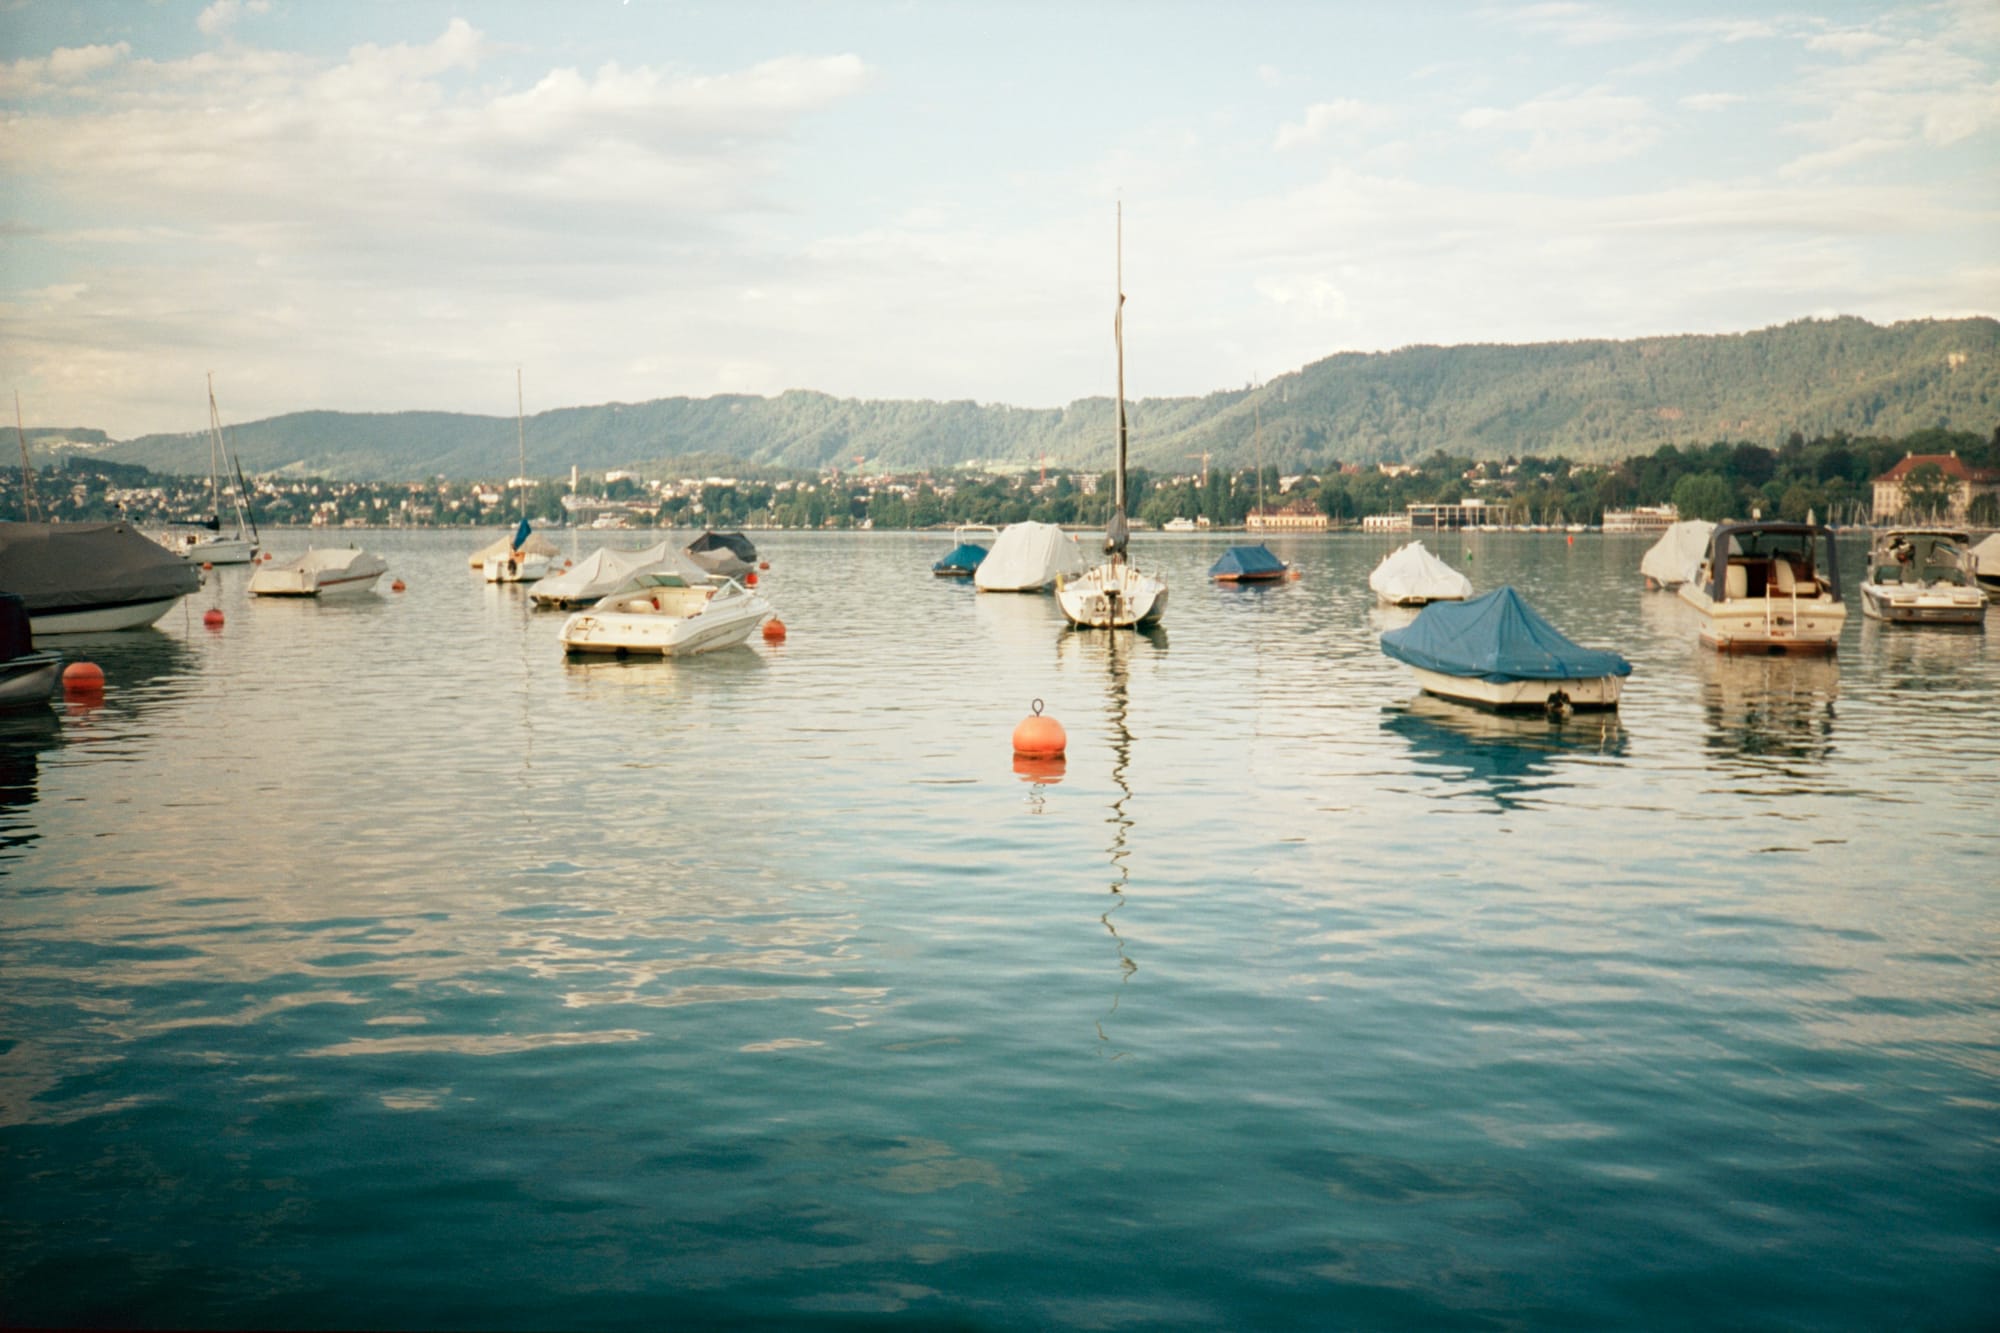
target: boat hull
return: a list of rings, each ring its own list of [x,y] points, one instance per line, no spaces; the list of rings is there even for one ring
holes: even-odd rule
[[[485,581],[491,583],[513,583],[537,581],[547,576],[551,562],[549,557],[532,553],[488,557],[483,563],[482,570]]]
[[[1970,626],[1983,626],[1986,613],[1986,596],[1979,589],[1938,585],[1914,589],[1865,583],[1860,588],[1863,613],[1870,618],[1892,624],[1936,624]]]
[[[227,537],[208,540],[194,540],[181,543],[169,544],[169,548],[192,564],[225,565],[251,563],[259,552],[256,543],[242,537]]]
[[[266,597],[325,598],[370,592],[386,567],[386,561],[368,552],[336,553],[330,556],[310,551],[307,556],[286,565],[261,567],[251,578],[248,588],[249,594]]]
[[[1834,654],[1847,617],[1844,604],[1821,599],[1753,598],[1714,602],[1700,583],[1684,583],[1677,594],[1706,617],[1698,636],[1703,645],[1720,652],[1777,655]]]
[[[186,594],[177,594],[171,597],[62,610],[34,612],[31,616],[31,631],[36,636],[95,633],[145,628],[154,624]]]
[[[61,654],[38,650],[0,662],[0,709],[14,709],[45,703],[53,696],[59,684],[63,661]]]
[[[1168,603],[1168,590],[1165,581],[1122,563],[1099,566],[1075,577],[1056,581],[1056,598],[1065,617],[1077,628],[1143,628],[1160,622]]]
[[[1509,678],[1496,681],[1482,677],[1455,676],[1411,666],[1419,685],[1426,693],[1496,711],[1547,711],[1564,703],[1573,711],[1615,710],[1622,694],[1623,677],[1612,676],[1567,680]]]
[[[770,606],[756,600],[754,604],[720,613],[710,610],[688,617],[667,615],[596,611],[579,612],[566,621],[558,636],[569,654],[688,656],[744,645],[770,615]]]

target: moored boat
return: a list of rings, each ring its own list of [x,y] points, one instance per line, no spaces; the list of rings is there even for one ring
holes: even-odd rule
[[[969,524],[956,527],[953,534],[955,544],[951,551],[932,565],[932,574],[942,577],[971,577],[988,553],[999,532],[998,528],[982,524]]]
[[[252,595],[282,597],[326,597],[370,591],[387,567],[386,560],[380,555],[353,547],[345,548],[310,548],[302,555],[287,563],[262,565],[252,576],[247,590]]]
[[[640,574],[590,609],[572,614],[560,629],[559,638],[568,654],[684,656],[742,645],[773,614],[765,599],[731,579],[714,580],[682,569],[662,568]]]
[[[1976,565],[1969,534],[1963,530],[1930,528],[1891,528],[1877,533],[1871,544],[1866,573],[1858,588],[1864,616],[1890,623],[1915,624],[1984,625],[1987,598],[1974,577]]]
[[[1440,601],[1427,606],[1410,625],[1384,632],[1380,640],[1384,653],[1410,667],[1424,692],[1494,710],[1542,710],[1558,718],[1576,710],[1616,708],[1631,664],[1616,652],[1581,647],[1564,636],[1508,585],[1484,595],[1465,601]]]
[[[1683,520],[1671,524],[1641,558],[1640,569],[1648,588],[1672,590],[1694,577],[1708,546],[1715,524],[1704,520]]]
[[[741,532],[719,532],[706,530],[685,548],[685,553],[708,574],[740,579],[755,570],[759,558],[754,544]]]
[[[1291,566],[1274,554],[1262,543],[1230,546],[1208,571],[1213,581],[1239,583],[1277,581],[1285,578]]]
[[[1369,585],[1381,600],[1393,605],[1423,606],[1433,602],[1466,599],[1472,595],[1471,581],[1426,549],[1421,541],[1411,541],[1383,558],[1369,577]]]
[[[183,597],[201,587],[201,572],[124,522],[86,523],[0,522],[0,589],[20,596],[30,617],[33,635],[41,636],[134,629],[152,625]]]
[[[1050,588],[1057,578],[1083,574],[1084,562],[1078,543],[1055,524],[1026,521],[1005,526],[973,574],[975,585],[980,591],[1040,593]]]
[[[1847,614],[1841,592],[1837,552],[1832,529],[1816,524],[1762,520],[1718,525],[1694,577],[1680,586],[1678,596],[1705,616],[1699,639],[1704,645],[1723,652],[1784,653],[1835,653]]]
[[[60,653],[35,649],[30,618],[22,598],[12,593],[0,593],[0,709],[13,709],[45,704],[53,695],[59,685],[63,659]]]
[[[549,609],[576,609],[592,604],[613,592],[640,572],[682,559],[669,540],[638,550],[600,549],[571,568],[548,574],[527,590],[537,607]]]
[[[1991,594],[2000,594],[2000,531],[1988,535],[1972,548],[1973,577],[1981,587]]]

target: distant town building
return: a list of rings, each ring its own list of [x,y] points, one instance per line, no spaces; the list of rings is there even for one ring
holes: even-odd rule
[[[1964,523],[1974,501],[1981,495],[2000,495],[2000,471],[1969,467],[1953,452],[1947,454],[1909,455],[1873,481],[1873,521],[1877,523],[1901,521],[1932,520]],[[1941,512],[1930,512],[1935,506],[1912,500],[1907,488],[1912,473],[1934,464],[1946,482]]]
[[[1246,530],[1254,532],[1263,531],[1327,531],[1328,519],[1311,499],[1301,498],[1280,508],[1252,509],[1246,517]]]
[[[1408,527],[1412,530],[1446,530],[1506,523],[1510,512],[1509,505],[1490,503],[1483,499],[1476,498],[1457,503],[1441,504],[1411,504],[1407,506]]]
[[[1398,514],[1382,514],[1365,516],[1362,521],[1363,530],[1375,532],[1410,531],[1412,526],[1411,514],[1406,512]]]
[[[1630,510],[1606,510],[1603,517],[1603,531],[1607,533],[1663,532],[1679,521],[1678,511],[1675,505],[1668,503],[1656,506],[1640,506]]]

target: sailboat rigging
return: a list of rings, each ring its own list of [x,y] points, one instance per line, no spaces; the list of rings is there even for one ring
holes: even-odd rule
[[[1114,340],[1117,356],[1116,387],[1116,465],[1113,508],[1105,529],[1105,562],[1070,580],[1058,579],[1055,595],[1070,625],[1080,628],[1139,628],[1159,623],[1166,607],[1168,591],[1163,577],[1142,572],[1127,559],[1129,531],[1126,488],[1128,429],[1124,389],[1122,252],[1122,202],[1118,210],[1117,245],[1117,297],[1114,320]]]
[[[235,512],[235,528],[233,534],[222,533],[221,499],[231,460],[220,425],[211,371],[207,377],[211,457],[211,512],[209,518],[188,524],[200,530],[190,532],[175,548],[184,557],[197,564],[213,565],[250,563],[257,556],[259,538],[247,528],[242,486],[231,487],[230,496]]]
[[[528,513],[529,499],[525,462],[524,400],[520,367],[517,367],[517,433],[518,469],[515,479],[521,490],[521,514],[512,538],[505,548],[484,558],[483,573],[486,582],[533,582],[548,574],[551,561],[550,553],[528,549],[532,528]]]

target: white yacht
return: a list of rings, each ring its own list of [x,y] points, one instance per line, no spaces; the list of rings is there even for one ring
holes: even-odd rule
[[[558,633],[565,650],[572,654],[684,656],[742,645],[773,613],[768,601],[731,579],[715,581],[690,577],[679,569],[662,569],[636,575],[630,582],[589,609],[570,616]]]
[[[1976,579],[1977,565],[1969,533],[1962,530],[1930,528],[1891,528],[1879,532],[1871,545],[1868,568],[1859,588],[1864,616],[1890,623],[1978,625],[1984,624],[1987,597]]]
[[[1699,638],[1704,645],[1726,652],[1779,653],[1834,653],[1846,619],[1833,532],[1820,524],[1754,521],[1719,525],[1711,535],[1709,549],[1690,580],[1681,585],[1677,594],[1706,617]]]

